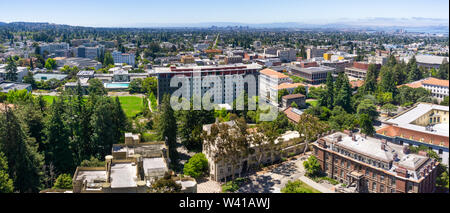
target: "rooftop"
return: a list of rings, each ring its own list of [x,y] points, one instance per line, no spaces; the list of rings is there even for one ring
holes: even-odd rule
[[[449,124],[448,120],[444,123],[439,124],[434,126],[434,131],[427,130],[425,126],[421,126],[412,123],[419,118],[432,110],[437,110],[444,111],[449,114],[449,106],[443,106],[434,104],[426,103],[418,103],[413,107],[406,111],[398,115],[387,120],[386,123],[395,125],[403,128],[412,130],[428,134],[433,134],[442,136],[449,137]]]
[[[129,162],[131,163],[116,163],[111,166],[111,188],[123,188],[136,187],[137,185],[137,166],[133,163]]]
[[[409,178],[417,181],[421,179],[420,172],[427,166],[433,164],[433,160],[428,157],[417,154],[415,154],[404,152],[404,147],[396,144],[382,141],[382,140],[370,137],[365,137],[358,134],[351,136],[341,132],[337,132],[321,138],[327,142],[327,148],[339,153],[339,154],[354,158],[356,160],[375,167],[382,169],[390,173],[396,174],[396,169],[406,169],[409,175]],[[352,152],[355,154],[346,153],[346,151]]]
[[[282,73],[276,71],[272,69],[267,69],[269,68],[262,70],[261,69],[260,74],[262,74],[267,75],[274,78],[288,78],[288,76]]]

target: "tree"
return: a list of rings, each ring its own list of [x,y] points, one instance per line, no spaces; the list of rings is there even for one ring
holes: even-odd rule
[[[281,192],[284,193],[318,193],[310,189],[306,184],[299,180],[295,181],[291,181],[289,180],[285,187],[281,189]]]
[[[289,94],[290,93],[286,90],[288,89],[281,89],[283,90],[279,90],[278,93],[278,103],[281,103],[282,99],[282,97]]]
[[[321,171],[321,167],[319,162],[317,158],[313,155],[311,155],[307,160],[303,162],[303,165],[306,171],[306,174],[311,177],[313,177],[319,175]]]
[[[8,60],[7,65],[5,68],[6,72],[6,80],[13,81],[17,81],[17,66],[14,60],[11,56]]]
[[[247,139],[247,125],[244,118],[238,118],[240,119],[233,120],[231,126],[226,123],[213,124],[209,132],[204,131],[202,137],[204,140],[204,147],[205,151],[214,153],[214,159],[212,160],[219,161],[229,163],[231,167],[231,172],[232,180],[234,180],[236,172],[235,170],[241,162],[240,159],[244,156],[248,154],[249,142]]]
[[[36,89],[37,87],[35,79],[33,78],[33,74],[32,72],[28,72],[28,73],[25,77],[24,75],[23,82],[24,83],[31,84],[32,88],[32,89]]]
[[[298,87],[294,89],[293,94],[301,94],[306,95],[306,88],[303,86],[298,86]]]
[[[178,153],[176,149],[177,131],[177,126],[176,119],[174,115],[174,111],[170,104],[170,94],[165,94],[160,105],[159,112],[157,116],[156,123],[158,135],[160,140],[167,140],[169,148],[169,152],[173,162],[178,157]]]
[[[57,68],[57,64],[55,59],[49,58],[48,58],[45,63],[44,67],[48,70],[55,70]]]
[[[50,112],[46,122],[45,134],[47,139],[46,142],[46,159],[47,163],[52,162],[56,169],[57,173],[67,173],[72,172],[72,170],[75,166],[73,159],[72,152],[70,148],[69,139],[70,135],[70,131],[67,127],[67,122],[68,118],[66,116],[65,110],[67,106],[63,98],[59,97],[59,98],[54,99],[53,103],[50,108]]]
[[[366,134],[369,135],[373,135],[375,133],[375,129],[372,123],[372,120],[368,114],[360,114],[359,117],[359,122],[361,130],[361,132]]]
[[[88,90],[89,94],[93,95],[97,95],[102,96],[107,94],[107,90],[105,88],[103,84],[100,80],[93,78],[88,81],[89,85]]]
[[[326,92],[321,96],[320,103],[321,106],[325,106],[330,109],[332,109],[334,106],[334,100],[335,92],[333,78],[331,72],[329,72],[327,73],[326,84]],[[340,84],[339,86],[341,86]]]
[[[151,93],[156,94],[157,92],[157,88],[158,82],[156,77],[148,77],[143,80],[142,85],[143,92],[147,93],[145,94],[149,94]]]
[[[72,183],[72,178],[70,174],[62,174],[60,175],[59,175],[53,187],[53,189],[71,189],[73,188]]]
[[[142,83],[142,79],[140,78],[135,78],[137,79],[133,79],[130,83],[129,88],[130,93],[139,93],[143,92]]]
[[[441,79],[448,80],[449,78],[449,63],[446,58],[444,58],[441,65],[440,64],[439,69],[437,73],[437,77]]]
[[[363,85],[361,88],[364,94],[371,94],[375,92],[377,88],[377,77],[378,77],[376,65],[374,64],[370,64],[368,68],[365,80]]]
[[[13,182],[13,180],[9,177],[8,170],[8,166],[6,158],[2,152],[0,152],[0,193],[12,193],[14,189]]]
[[[372,100],[368,99],[364,99],[358,106],[357,108],[357,112],[359,115],[364,114],[366,114],[370,116],[371,121],[375,120],[378,115],[377,109],[376,106]]]
[[[336,96],[334,99],[334,106],[340,106],[345,110],[348,112],[352,112],[352,105],[351,101],[352,93],[351,85],[350,84],[347,76],[342,73],[340,73],[338,77],[338,81],[336,83],[340,82],[339,83],[339,87],[336,86],[334,96]]]
[[[107,67],[111,65],[114,65],[114,60],[110,52],[106,52],[104,58],[104,60],[103,67]]]
[[[417,62],[415,56],[413,56],[410,60],[407,65],[408,70],[407,81],[410,82],[416,81],[422,79],[423,77],[423,76],[422,72],[418,69]]]
[[[330,127],[333,129],[340,130],[346,129],[351,130],[355,128],[357,124],[357,118],[355,114],[351,114],[346,112],[342,107],[338,106],[337,106],[331,111],[331,116],[329,120]]]
[[[386,66],[383,66],[380,72],[381,80],[378,87],[379,91],[384,92],[388,92],[393,93],[394,97],[397,92],[397,82],[395,82],[394,74],[391,68]]]
[[[449,96],[445,96],[443,100],[444,101],[441,101],[440,105],[447,106],[449,106]]]
[[[202,149],[202,142],[201,137],[203,124],[207,124],[212,123],[215,121],[214,111],[208,111],[203,109],[201,110],[193,110],[193,100],[191,100],[190,105],[190,110],[186,110],[178,111],[178,115],[177,117],[180,122],[178,128],[178,133],[185,147],[189,149],[200,150]],[[228,113],[224,108],[221,116],[226,117]],[[198,97],[194,97],[194,99]]]
[[[83,160],[80,165],[82,167],[103,167],[105,166],[105,162],[104,161],[100,161],[100,160],[92,156],[91,157],[89,160]]]
[[[310,142],[317,140],[318,136],[327,130],[329,126],[322,122],[317,118],[311,115],[305,113],[300,116],[300,117],[299,121],[296,127],[296,130],[300,133],[301,137],[305,142],[305,147],[304,152],[306,152]]]
[[[396,106],[392,104],[388,103],[388,104],[383,105],[381,109],[387,113],[388,115],[389,117],[391,113],[397,111],[397,106]]]
[[[90,122],[90,126],[92,126],[92,130],[91,141],[97,152],[93,153],[94,157],[101,158],[107,155],[111,152],[112,145],[118,143],[117,132],[116,133],[117,128],[113,122],[115,118],[113,113],[114,109],[113,101],[108,97],[99,97],[94,106]]]
[[[37,145],[33,139],[28,136],[26,128],[13,111],[9,107],[5,107],[4,112],[0,114],[0,150],[4,153],[8,163],[8,169],[9,176],[13,179],[14,187],[18,192],[38,192],[40,188],[41,169],[43,164],[43,156],[37,152]]]
[[[188,175],[194,178],[198,178],[202,176],[207,173],[208,169],[208,161],[206,158],[205,154],[201,153],[197,153],[189,159],[189,160],[184,166],[184,167],[183,171],[185,175]]]

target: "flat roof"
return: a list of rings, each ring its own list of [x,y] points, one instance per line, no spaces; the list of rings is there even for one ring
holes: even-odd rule
[[[434,132],[427,131],[425,126],[420,126],[411,123],[432,110],[439,110],[449,112],[449,106],[443,106],[434,104],[426,103],[419,103],[412,108],[386,121],[388,123],[394,124],[400,127],[417,131],[429,134],[434,134],[449,137],[449,126],[448,122],[433,126]]]
[[[131,163],[116,163],[111,166],[111,172],[110,176],[111,180],[111,188],[123,188],[136,187],[137,185],[137,166],[130,162]]]
[[[335,142],[327,148],[332,150],[334,146],[363,155],[376,160],[380,160],[386,163],[397,162],[391,164],[389,168],[382,168],[385,170],[392,173],[399,167],[407,169],[410,176],[410,178],[417,180],[421,178],[418,173],[423,169],[423,165],[426,165],[427,162],[431,162],[429,157],[411,153],[407,154],[403,153],[403,146],[394,143],[386,142],[384,151],[381,147],[383,143],[382,140],[371,137],[364,137],[358,134],[355,134],[355,140],[350,136],[341,132],[337,132],[330,135],[323,137],[328,142]],[[341,140],[337,140],[340,134]]]

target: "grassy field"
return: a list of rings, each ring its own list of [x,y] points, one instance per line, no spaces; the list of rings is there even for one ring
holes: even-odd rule
[[[306,103],[308,103],[312,106],[317,106],[318,104],[318,100],[312,99],[308,99],[310,100],[306,100]]]
[[[128,118],[129,117],[133,117],[137,114],[141,112],[142,112],[143,104],[143,98],[139,97],[131,96],[119,96],[119,100],[124,111]]]
[[[317,190],[303,182],[299,180],[293,182],[289,180],[285,187],[280,191],[283,193],[321,193],[321,192]]]
[[[131,96],[119,96],[119,100],[124,111],[128,118],[129,117],[134,117],[134,116],[142,111],[143,103],[143,98],[139,97]],[[52,104],[53,102],[53,98],[56,96],[50,96],[44,95],[43,98],[48,104]]]

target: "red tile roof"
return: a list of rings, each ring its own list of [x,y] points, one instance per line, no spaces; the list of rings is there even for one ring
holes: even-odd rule
[[[283,112],[291,122],[298,123],[300,120],[300,115],[292,111],[292,107],[288,107],[290,108],[285,109]]]
[[[378,134],[383,135],[390,137],[401,137],[412,140],[416,141],[430,144],[431,143],[438,146],[442,146],[441,143],[443,143],[443,146],[447,147],[448,149],[449,145],[449,137],[442,136],[433,134],[429,134],[422,132],[402,128],[397,126],[393,126],[389,125],[389,126],[384,127],[376,131]]]

